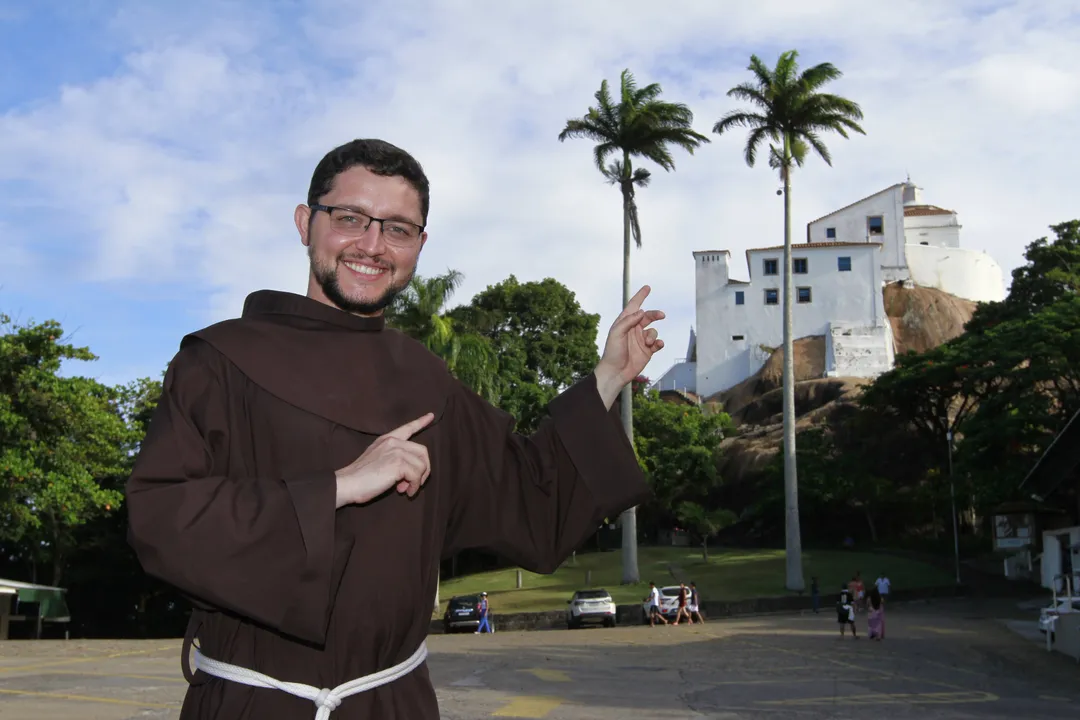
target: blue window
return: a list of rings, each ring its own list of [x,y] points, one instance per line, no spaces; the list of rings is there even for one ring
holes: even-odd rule
[[[792,265],[793,263],[793,274],[807,274],[808,270],[808,260],[805,258],[793,258]]]
[[[779,302],[779,293],[778,289],[765,289],[765,305],[777,305]]]
[[[743,305],[745,300],[744,291],[735,291],[735,305]]]
[[[798,287],[797,290],[797,299],[798,303],[811,303],[811,287]]]
[[[851,256],[842,256],[838,258],[838,271],[844,272],[847,271],[851,271]]]
[[[763,274],[767,276],[773,275],[778,275],[778,259],[766,259],[763,263]]]
[[[826,239],[830,240],[834,240],[836,237],[836,227],[826,228]]]
[[[872,216],[868,218],[868,231],[869,235],[883,235],[883,216]]]

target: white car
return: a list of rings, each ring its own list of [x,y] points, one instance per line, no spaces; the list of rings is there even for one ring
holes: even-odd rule
[[[671,621],[674,619],[678,611],[678,598],[681,590],[681,586],[676,585],[659,588],[660,596],[660,613],[666,620]],[[651,601],[646,599],[642,604],[644,620],[645,625],[649,623],[649,615],[651,607]]]
[[[1041,609],[1040,613],[1039,626],[1040,631],[1044,633],[1051,631],[1051,627],[1058,615],[1074,612],[1080,612],[1080,596],[1075,596],[1071,598],[1071,605],[1068,598],[1059,597],[1055,604]]]
[[[606,627],[614,627],[616,623],[616,606],[609,592],[601,589],[581,590],[575,592],[568,604],[566,619],[568,629],[573,629],[579,627],[588,622],[600,622]]]

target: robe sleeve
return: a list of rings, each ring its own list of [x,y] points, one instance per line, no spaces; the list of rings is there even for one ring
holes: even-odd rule
[[[531,437],[513,432],[514,420],[510,415],[493,407],[464,387],[451,397],[445,421],[450,423],[454,461],[448,473],[455,490],[445,547],[447,555],[468,548],[486,548],[532,572],[551,573],[596,530],[602,521],[646,500],[651,494],[620,420],[618,401],[608,412],[598,392],[595,375],[589,375],[550,402],[549,415]]]
[[[319,643],[324,642],[331,601],[331,577],[333,572],[336,484],[333,471],[302,477],[237,477],[229,472],[232,434],[246,429],[231,427],[226,394],[227,361],[208,345],[198,342],[184,346],[170,365],[163,382],[163,391],[125,489],[129,518],[128,539],[145,571],[191,596],[197,602],[231,612],[299,638]]]

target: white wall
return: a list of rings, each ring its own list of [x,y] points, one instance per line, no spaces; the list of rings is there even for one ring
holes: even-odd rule
[[[977,302],[1001,301],[1006,295],[1003,271],[993,258],[983,252],[957,247],[943,247],[910,244],[905,247],[911,279],[916,285],[935,288],[958,297]]]
[[[782,346],[783,250],[753,250],[748,252],[751,283],[719,285],[722,277],[726,284],[729,272],[728,254],[695,253],[697,284],[697,392],[705,398],[734,386],[756,372],[769,356],[769,349]],[[795,338],[827,334],[831,323],[842,322],[857,326],[873,326],[885,323],[881,292],[882,276],[879,244],[857,244],[849,246],[815,247],[797,244],[793,248],[793,259],[804,258],[808,261],[807,273],[793,275],[795,287],[811,287],[811,303],[795,303],[793,309]],[[780,273],[774,276],[762,276],[765,258],[777,259]],[[778,289],[778,304],[765,305],[766,288]],[[851,258],[851,271],[838,271],[838,259],[842,256]],[[744,292],[745,304],[736,306],[736,294]]]
[[[898,279],[889,271],[905,268],[904,249],[904,185],[896,185],[819,220],[808,225],[810,243],[831,242],[879,242],[883,245],[879,260],[886,271],[886,279]],[[881,216],[883,220],[883,235],[868,236],[868,224],[870,216]],[[836,228],[835,238],[827,238],[827,228]]]
[[[1062,572],[1061,546],[1058,537],[1063,534],[1068,536],[1068,544],[1076,548],[1080,543],[1080,527],[1070,528],[1043,532],[1042,541],[1043,554],[1040,567],[1042,587],[1053,590],[1056,586],[1059,592],[1063,592],[1062,579],[1055,580],[1055,576]],[[1072,566],[1074,575],[1080,575],[1080,550],[1072,549]],[[1074,577],[1073,586],[1073,594],[1078,594],[1075,588],[1080,578]]]
[[[835,322],[830,324],[829,332],[826,336],[826,375],[830,377],[850,377],[873,378],[891,369],[895,361],[895,349],[892,326],[886,323],[870,326]]]
[[[696,392],[696,362],[681,361],[676,363],[658,380],[654,382],[650,388],[660,391],[665,390],[678,390],[692,392]]]
[[[955,248],[960,246],[960,225],[955,214],[947,215],[925,215],[905,217],[905,244],[919,244],[926,243],[933,246]]]

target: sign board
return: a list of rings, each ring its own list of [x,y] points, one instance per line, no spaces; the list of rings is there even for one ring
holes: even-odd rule
[[[1034,516],[1030,514],[1008,514],[994,516],[994,550],[1005,550],[1026,548],[1032,546],[1035,534]]]

